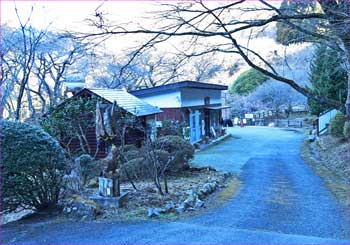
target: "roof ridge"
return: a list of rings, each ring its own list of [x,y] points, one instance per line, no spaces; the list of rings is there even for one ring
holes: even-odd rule
[[[115,89],[109,88],[88,88],[86,89],[95,90],[115,90],[124,91],[128,91],[122,88],[113,88]]]

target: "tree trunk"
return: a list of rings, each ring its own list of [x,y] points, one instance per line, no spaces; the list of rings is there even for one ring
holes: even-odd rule
[[[350,122],[350,51],[348,52],[347,53],[346,63],[347,75],[347,97],[345,105],[346,117],[347,121]]]
[[[165,193],[169,194],[167,193],[169,193],[168,188],[167,179],[165,174],[164,177],[164,181]]]
[[[115,197],[120,196],[120,180],[119,176],[118,176],[115,174],[114,173],[112,179],[113,183],[112,192],[112,196]]]
[[[132,179],[129,174],[127,170],[125,168],[124,170],[128,180],[131,184],[135,190],[138,190]]]

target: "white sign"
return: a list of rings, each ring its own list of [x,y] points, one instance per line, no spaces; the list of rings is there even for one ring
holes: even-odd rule
[[[253,119],[254,117],[254,115],[252,114],[245,114],[245,118],[248,119]]]

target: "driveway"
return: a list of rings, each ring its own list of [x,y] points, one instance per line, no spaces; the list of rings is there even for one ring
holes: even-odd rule
[[[350,244],[346,234],[350,234],[348,214],[325,187],[321,179],[315,175],[299,156],[300,146],[304,136],[298,132],[272,128],[247,127],[230,129],[233,137],[218,145],[197,153],[193,164],[205,166],[209,165],[221,170],[229,171],[240,174],[242,186],[236,196],[219,207],[207,211],[199,215],[181,219],[175,222],[150,221],[136,222],[76,222],[66,221],[54,222],[49,219],[40,221],[29,220],[2,226],[2,242],[6,243],[27,244],[81,244],[85,243],[96,244],[245,244]]]

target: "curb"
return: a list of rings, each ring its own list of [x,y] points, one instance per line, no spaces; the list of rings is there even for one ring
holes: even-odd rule
[[[195,153],[200,152],[209,148],[213,146],[217,145],[223,141],[233,136],[230,134],[226,134],[218,138],[213,140],[207,145],[200,149],[196,149],[195,152]]]

